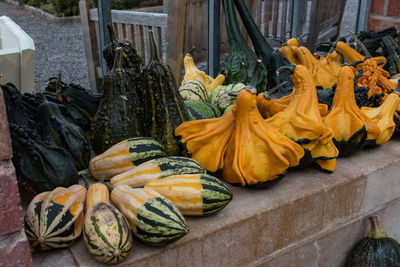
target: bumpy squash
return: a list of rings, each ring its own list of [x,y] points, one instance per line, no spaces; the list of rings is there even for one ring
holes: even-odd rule
[[[147,182],[144,188],[156,191],[175,203],[183,215],[188,215],[201,216],[213,214],[223,209],[232,199],[232,194],[228,188],[220,181],[215,177],[205,174],[187,174],[185,175],[175,175],[159,180],[155,180]]]
[[[361,111],[356,104],[354,93],[354,73],[350,66],[344,66],[339,74],[339,78],[334,97],[332,107],[327,116],[323,118],[325,126],[331,128],[333,132],[333,142],[338,149],[340,155],[349,155],[361,149],[367,136],[367,130],[364,121],[364,117]]]
[[[83,236],[87,248],[89,252],[96,260],[110,264],[115,264],[120,262],[125,259],[133,244],[131,232],[127,220],[109,201],[109,192],[106,186],[100,183],[94,183],[88,189],[86,205],[86,214],[84,220]]]
[[[145,242],[152,245],[162,245],[167,244],[179,239],[189,231],[184,218],[177,207],[172,202],[153,190],[137,188],[132,188],[127,185],[119,185],[112,190],[111,197],[112,201],[127,218],[131,228],[136,237]]]
[[[215,79],[205,73],[205,72],[198,69],[195,64],[193,58],[190,53],[189,53],[185,55],[184,59],[184,63],[185,73],[182,83],[183,84],[190,80],[197,80],[201,82],[206,88],[209,94],[210,93],[217,87],[223,84],[225,80],[225,76],[221,74],[218,75]]]
[[[179,87],[179,92],[183,99],[186,100],[195,100],[205,102],[207,102],[209,97],[208,92],[204,85],[201,81],[192,79],[194,80],[188,80]]]
[[[58,187],[67,187],[72,185],[78,183],[78,172],[74,163],[74,160],[69,152],[62,148],[48,145],[41,141],[37,133],[23,126],[19,126],[13,123],[9,123],[10,132],[12,140],[12,144],[14,153],[13,161],[17,174],[18,182],[28,190],[36,193],[40,193],[46,191],[50,191]]]
[[[97,111],[91,124],[91,131],[90,136],[93,149],[96,154],[100,154],[113,145],[121,141],[131,137],[143,136],[144,129],[142,120],[143,112],[143,106],[141,98],[137,88],[141,83],[140,74],[135,73],[131,70],[123,67],[123,49],[117,47],[114,65],[110,72],[104,77],[102,85],[102,97]]]
[[[392,93],[390,93],[382,105],[376,108],[362,107],[361,110],[364,114],[374,122],[375,122],[380,130],[380,133],[373,144],[369,143],[368,145],[374,146],[377,145],[381,145],[389,141],[392,136],[395,129],[395,125],[393,117],[400,102],[400,98],[396,91]]]
[[[166,153],[161,144],[153,139],[144,137],[133,138],[127,139],[116,144],[101,154],[91,159],[89,165],[90,172],[95,179],[109,179],[117,174],[122,173],[140,164],[149,160],[161,157],[165,157]]]
[[[361,240],[353,247],[346,264],[347,267],[361,267],[374,266],[385,267],[400,266],[400,244],[395,240],[387,236],[377,216],[375,215],[369,217],[371,229],[367,237]]]
[[[170,156],[172,157],[165,157],[147,161],[127,171],[117,175],[113,177],[110,181],[111,186],[115,187],[119,185],[128,185],[132,187],[141,187],[148,182],[152,180],[159,179],[175,175],[186,174],[191,174],[204,173],[205,171],[203,167],[196,161],[192,159],[184,157]]]
[[[43,140],[49,140],[52,145],[64,148],[70,153],[74,160],[77,169],[80,170],[87,168],[90,157],[90,153],[89,142],[86,137],[86,133],[78,126],[67,121],[56,104],[46,100],[38,107],[38,113],[41,118],[41,132]]]
[[[310,72],[307,68],[301,65],[296,65],[292,64],[281,68],[278,72],[285,71],[289,71],[295,86],[295,94],[287,108],[271,117],[266,120],[273,128],[301,145],[306,152],[304,157],[300,163],[299,167],[305,167],[317,160],[332,160],[328,170],[320,165],[321,161],[317,162],[317,165],[327,172],[333,172],[335,159],[338,155],[338,151],[332,140],[333,136],[332,130],[324,125],[319,111],[315,84]]]
[[[168,155],[179,155],[181,152],[181,148],[178,143],[173,134],[176,127],[183,122],[190,119],[184,102],[176,86],[175,79],[169,65],[161,63],[158,57],[157,49],[152,31],[149,32],[150,46],[150,61],[144,70],[144,76],[146,81],[145,104],[144,124],[146,129],[146,135],[158,141],[163,145]]]
[[[44,192],[35,196],[28,206],[24,219],[25,231],[32,246],[37,247],[41,250],[47,250],[53,248],[62,248],[70,246],[80,235],[82,231],[83,211],[86,194],[86,190],[83,186],[77,185],[73,185],[67,188],[59,187],[50,192]]]
[[[107,25],[110,37],[111,44],[104,48],[103,55],[107,63],[108,68],[112,70],[115,59],[117,53],[116,52],[117,48],[122,48],[124,53],[123,54],[124,57],[122,65],[124,68],[128,68],[132,69],[132,71],[136,72],[140,72],[143,65],[143,62],[141,58],[128,40],[120,40],[116,39],[116,38],[112,24],[111,23]]]

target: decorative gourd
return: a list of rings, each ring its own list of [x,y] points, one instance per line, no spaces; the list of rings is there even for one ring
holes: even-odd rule
[[[256,106],[255,85],[258,74],[254,76],[255,82],[252,83],[252,88],[254,92],[250,93],[249,89],[243,89],[239,92],[236,104],[223,116],[217,119],[212,119],[186,122],[176,128],[175,134],[182,137],[181,141],[186,144],[186,148],[194,159],[201,163],[204,168],[211,172],[215,172],[220,169],[223,169],[223,175],[226,180],[231,183],[236,183],[244,185],[249,184],[259,184],[268,185],[267,181],[277,178],[285,172],[288,167],[298,163],[299,158],[303,157],[303,151],[300,146],[271,128],[262,118],[258,111]],[[253,157],[262,160],[255,165],[249,162]],[[238,102],[241,95],[243,100],[240,104]],[[238,147],[240,142],[240,147],[245,146],[242,150]]]
[[[297,38],[290,38],[292,39],[288,39],[286,42],[288,46],[299,46],[299,42]]]
[[[132,188],[127,185],[119,185],[112,190],[111,197],[112,201],[127,218],[131,228],[136,237],[145,242],[152,245],[162,245],[167,244],[179,239],[189,231],[184,218],[175,204],[160,194],[152,190],[139,188]]]
[[[107,26],[111,43],[104,48],[103,55],[109,68],[112,70],[115,59],[117,52],[115,51],[119,48],[122,48],[124,53],[123,52],[124,57],[122,65],[125,68],[129,68],[133,71],[139,73],[143,65],[143,62],[141,58],[128,40],[120,40],[116,39],[115,33],[111,22]]]
[[[145,99],[146,103],[145,116],[145,127],[147,131],[145,136],[149,136],[158,141],[163,145],[168,155],[179,155],[181,152],[181,148],[178,143],[173,134],[176,127],[183,122],[190,120],[185,104],[176,86],[172,71],[169,65],[161,63],[158,57],[157,49],[152,31],[149,32],[150,48],[150,61],[144,70],[144,75],[146,82],[147,88],[145,88],[147,95]]]
[[[323,121],[326,126],[332,129],[333,133],[333,141],[341,156],[350,155],[359,150],[363,147],[365,139],[367,138],[367,130],[364,121],[364,117],[361,111],[356,104],[354,93],[354,73],[350,66],[344,66],[339,73],[339,77],[333,101],[332,107],[327,116],[323,118]]]
[[[65,104],[69,103],[78,105],[82,110],[87,119],[91,120],[95,114],[100,102],[101,95],[95,92],[88,90],[77,84],[72,84],[74,83],[67,84],[61,81],[61,72],[58,77],[50,77],[47,83],[45,89],[48,92],[54,92],[60,102]]]
[[[229,140],[224,157],[224,163],[222,173],[224,179],[230,183],[234,184],[249,185],[259,187],[265,187],[271,185],[277,181],[284,175],[289,167],[298,166],[300,159],[304,156],[304,152],[301,146],[292,141],[269,125],[262,117],[257,108],[256,99],[256,91],[255,87],[258,76],[258,68],[251,84],[239,92],[235,106],[231,109],[234,119],[234,127],[232,135]],[[257,159],[257,164],[253,164],[255,159]]]
[[[207,119],[212,118],[216,118],[221,116],[221,113],[219,109],[213,105],[208,103],[200,102],[202,101],[190,100],[185,100],[184,102],[188,112],[191,120]]]
[[[62,148],[48,145],[41,141],[37,133],[23,126],[19,126],[9,122],[9,127],[12,140],[12,145],[14,154],[13,161],[17,174],[18,182],[28,190],[37,194],[46,191],[50,191],[58,187],[67,187],[72,185],[78,183],[78,172],[74,163],[74,160],[69,152]]]
[[[137,89],[137,84],[141,79],[132,70],[122,67],[123,52],[122,48],[117,48],[114,65],[110,72],[104,77],[102,85],[102,97],[97,111],[91,124],[91,142],[93,149],[96,154],[102,153],[110,147],[115,144],[130,137],[143,136],[144,129],[142,120],[143,112],[142,100],[139,96]]]
[[[361,110],[364,114],[374,122],[375,122],[380,130],[380,133],[373,144],[369,143],[367,144],[373,146],[378,146],[383,144],[390,140],[393,134],[395,127],[394,119],[393,118],[400,101],[399,94],[398,96],[397,90],[390,94],[389,94],[385,101],[382,104],[382,105],[376,108],[362,107]]]
[[[334,50],[331,54],[330,52],[326,57],[320,57],[319,60],[320,64],[326,69],[330,71],[334,76],[338,77],[341,67],[342,69],[342,65],[348,59],[345,59],[343,54],[342,54],[338,51]]]
[[[310,165],[316,160],[332,160],[329,169],[325,169],[321,164],[321,161],[317,162],[317,165],[327,172],[333,172],[335,159],[338,155],[338,151],[332,140],[333,136],[332,130],[324,125],[319,111],[315,84],[310,72],[305,66],[292,64],[287,66],[281,67],[277,72],[289,71],[295,85],[295,93],[290,103],[287,108],[271,117],[266,120],[272,127],[299,144],[305,149],[305,155],[300,163],[299,167],[304,167]]]
[[[236,7],[253,44],[255,52],[262,61],[267,70],[268,78],[268,90],[286,81],[288,81],[287,88],[294,88],[290,77],[288,74],[276,75],[276,71],[279,67],[290,64],[290,63],[284,55],[278,51],[274,51],[274,50],[266,40],[257,25],[254,21],[247,7],[243,0],[233,0]]]
[[[201,82],[206,88],[209,94],[210,93],[217,87],[223,84],[225,80],[225,76],[221,74],[218,75],[215,79],[208,75],[203,71],[199,70],[196,66],[192,57],[190,53],[189,53],[185,55],[184,59],[184,63],[185,73],[182,83],[183,84],[190,80],[197,80]]]
[[[82,231],[83,211],[86,194],[86,189],[80,185],[73,185],[67,188],[58,187],[52,191],[44,192],[35,196],[28,206],[24,220],[25,231],[28,239],[33,247],[37,247],[41,250],[47,250],[53,248],[62,248],[70,246],[80,235]]]
[[[239,27],[235,10],[234,5],[232,0],[224,0],[223,4],[225,16],[226,27],[229,45],[229,53],[221,69],[221,73],[225,76],[225,84],[245,83],[246,84],[250,83],[253,77],[253,70],[258,60],[257,56],[252,49],[249,48],[243,37]],[[266,90],[268,77],[265,68],[262,63],[260,67],[261,68],[260,75],[257,86],[258,91],[262,92]]]
[[[231,84],[226,86],[224,90],[219,92],[218,94],[218,98],[214,99],[212,103],[217,106],[220,110],[224,110],[230,105],[234,104],[236,100],[238,94],[240,90],[244,88],[246,85],[242,83],[239,83],[235,84]]]
[[[140,164],[149,160],[161,157],[165,157],[166,153],[161,144],[153,139],[145,137],[138,137],[124,140],[108,149],[103,153],[91,159],[89,165],[90,172],[95,179],[102,179],[100,178],[109,179],[116,175],[124,172]]]
[[[203,216],[213,214],[224,208],[232,199],[232,194],[228,188],[220,181],[215,177],[205,174],[187,174],[183,175],[176,175],[158,180],[154,180],[147,182],[144,188],[156,191],[175,203],[183,215]]]
[[[290,95],[284,96],[280,98],[274,98],[269,95],[268,92],[266,92],[258,94],[257,99],[257,106],[259,111],[265,120],[266,119],[270,117],[271,117],[277,113],[284,110],[290,103],[294,95],[295,91],[294,89],[293,91]],[[325,116],[328,112],[328,105],[324,104],[318,103],[318,108],[321,115],[321,116]]]
[[[111,186],[115,187],[119,185],[128,185],[132,187],[142,187],[146,183],[152,180],[159,179],[175,175],[186,174],[192,174],[205,173],[204,168],[196,161],[192,159],[184,157],[173,156],[169,157],[165,157],[147,161],[127,171],[117,175],[113,177],[110,181]]]
[[[49,140],[50,144],[59,147],[65,148],[71,155],[74,160],[76,168],[79,170],[86,169],[90,159],[90,153],[89,142],[86,137],[86,133],[78,126],[67,121],[61,112],[56,103],[45,100],[38,108],[38,113],[41,118],[41,135],[44,140]]]
[[[179,92],[183,99],[186,100],[196,100],[204,102],[207,102],[209,97],[208,94],[207,90],[202,82],[198,80],[189,80],[182,84],[179,88]]]
[[[367,267],[371,266],[388,267],[400,266],[400,244],[395,240],[387,236],[377,216],[375,215],[369,217],[371,228],[368,236],[359,241],[353,248],[348,258],[346,266],[349,267]]]
[[[100,183],[94,183],[88,189],[86,205],[86,214],[84,220],[83,236],[87,248],[89,252],[96,260],[110,264],[115,264],[120,262],[126,258],[129,250],[131,249],[133,244],[131,231],[128,223],[124,215],[109,202],[109,192],[106,186]]]

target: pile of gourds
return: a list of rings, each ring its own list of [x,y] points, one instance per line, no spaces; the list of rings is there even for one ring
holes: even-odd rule
[[[179,91],[185,99],[203,102],[214,105],[222,111],[223,117],[198,116],[197,120],[184,122],[175,129],[175,135],[179,137],[192,158],[200,162],[209,172],[218,173],[229,183],[261,187],[269,185],[282,177],[289,168],[303,168],[313,165],[329,173],[335,170],[337,156],[349,156],[367,146],[375,147],[386,143],[394,133],[396,120],[399,121],[400,99],[398,94],[399,82],[389,81],[390,74],[382,68],[387,59],[381,56],[373,58],[365,57],[343,41],[337,41],[329,53],[324,56],[313,54],[305,47],[299,45],[299,40],[292,38],[277,51],[272,50],[259,31],[242,0],[223,1],[228,35],[236,37],[229,38],[230,52],[221,72],[227,77],[236,84],[222,85],[210,90],[202,79],[197,78],[193,73],[199,73],[189,53],[185,58],[185,76]],[[234,3],[252,40],[256,55],[262,59],[253,75],[248,74],[250,69],[254,69],[254,53],[244,41],[238,28]],[[198,108],[195,112],[207,114],[205,110]],[[243,85],[249,83],[248,77],[254,78],[248,87]],[[280,58],[284,60],[271,61],[272,58]],[[285,73],[291,76],[283,81]]]

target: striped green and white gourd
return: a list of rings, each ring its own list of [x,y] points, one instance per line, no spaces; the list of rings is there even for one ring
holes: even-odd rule
[[[47,250],[53,248],[62,248],[70,246],[80,235],[82,231],[83,211],[86,194],[86,189],[80,185],[74,185],[67,188],[59,187],[50,192],[44,192],[35,196],[28,206],[24,220],[24,225],[26,234],[29,241],[33,247],[37,247],[41,250]]]
[[[185,100],[184,102],[188,111],[191,120],[207,119],[220,117],[221,113],[219,109],[213,105],[211,104],[195,100]]]
[[[183,99],[186,100],[196,100],[204,102],[207,102],[209,98],[208,96],[208,92],[206,88],[202,82],[198,80],[192,79],[187,81],[179,87],[179,92]]]
[[[236,100],[237,96],[237,95],[241,89],[242,89],[247,85],[240,83],[236,83],[238,84],[230,84],[221,89],[213,95],[210,96],[211,102],[213,104],[218,107],[221,111],[223,111],[230,105],[234,104]]]
[[[120,262],[126,258],[133,244],[131,231],[128,222],[121,212],[109,203],[109,192],[106,186],[100,183],[94,183],[89,187],[87,197],[87,209],[84,221],[84,225],[83,234],[86,246],[89,252],[96,260],[110,264],[115,264]]]
[[[172,176],[159,180],[154,180],[147,183],[144,188],[156,191],[175,203],[180,210],[185,215],[191,215],[198,216],[209,215],[217,212],[224,208],[232,199],[232,193],[219,179],[207,174],[189,174],[185,175],[180,175]]]
[[[128,185],[132,187],[140,187],[144,186],[147,182],[151,180],[165,178],[173,175],[184,174],[188,174],[205,173],[205,169],[201,165],[201,164],[194,160],[189,158],[177,156],[170,156],[151,160],[134,167],[127,171],[123,173],[117,175],[113,177],[110,181],[111,186],[115,187],[119,185]]]
[[[177,240],[183,236],[188,232],[188,228],[183,216],[175,204],[160,194],[152,190],[140,188],[133,188],[127,185],[119,185],[112,190],[111,197],[112,201],[117,207],[126,217],[134,234],[141,240],[152,245],[162,245],[170,243]]]
[[[103,153],[90,160],[89,167],[90,172],[94,178],[99,179],[104,178],[107,180],[116,175],[132,168],[133,167],[149,160],[166,156],[166,152],[161,144],[157,141],[151,138],[143,137],[138,137],[136,138],[131,138],[114,145]]]

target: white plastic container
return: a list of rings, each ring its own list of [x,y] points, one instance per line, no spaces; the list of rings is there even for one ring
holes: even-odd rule
[[[1,16],[0,19],[0,84],[4,84],[10,82],[16,85],[21,92],[32,92],[34,89],[34,65],[35,47],[32,38],[23,31],[16,23],[6,16]]]

